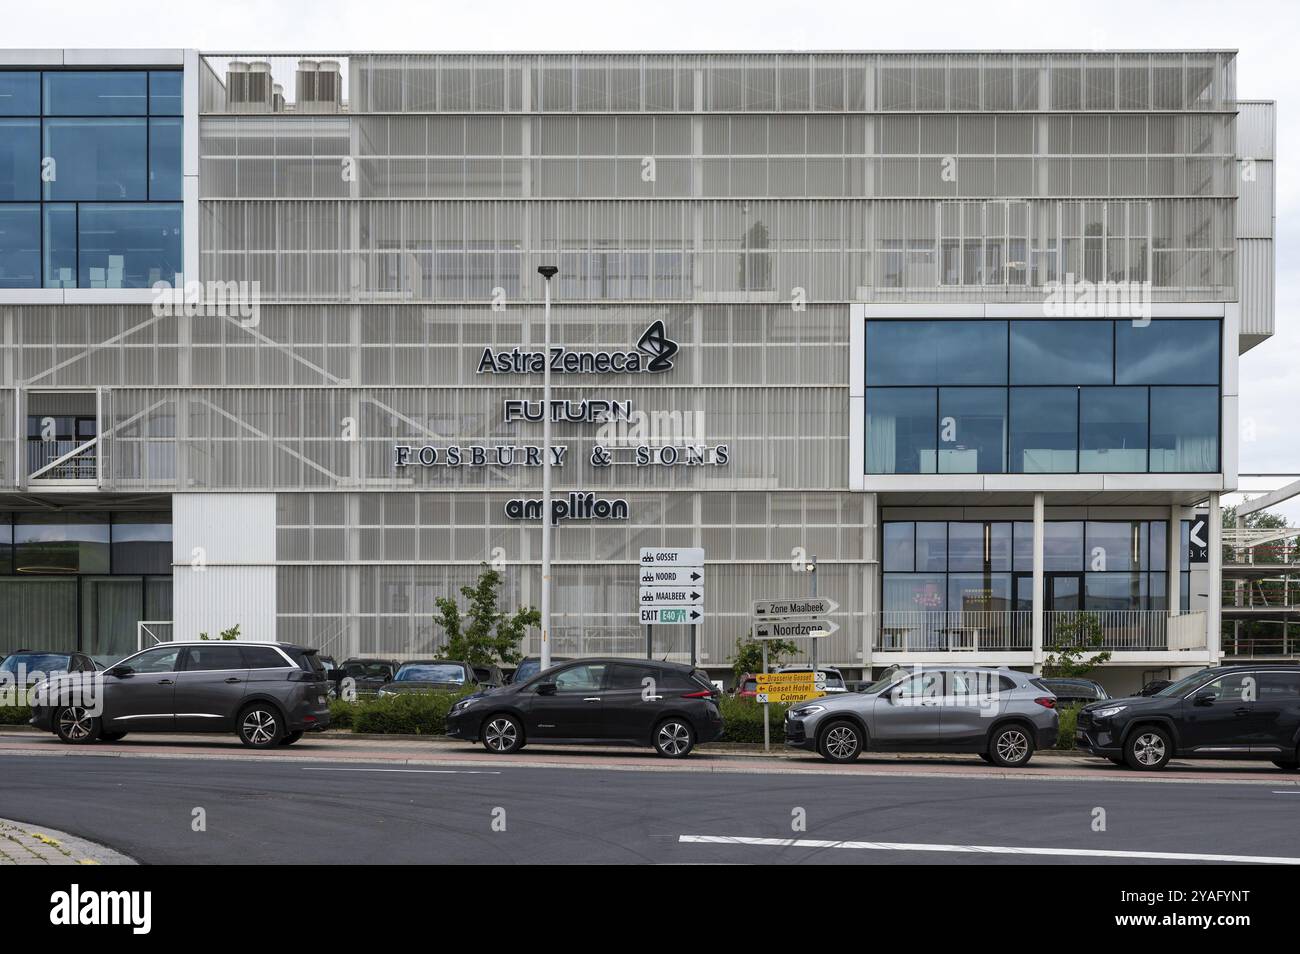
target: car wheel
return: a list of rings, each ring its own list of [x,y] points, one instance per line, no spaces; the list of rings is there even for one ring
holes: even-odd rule
[[[1034,744],[1029,730],[1018,724],[1004,725],[995,730],[990,738],[988,754],[993,765],[1004,767],[1022,767],[1028,764],[1034,752]]]
[[[281,745],[291,745],[302,739],[304,732],[301,730],[297,730],[286,734],[281,740]]]
[[[1300,768],[1300,762],[1292,760],[1273,760],[1273,764],[1278,768],[1285,771],[1295,771]]]
[[[255,748],[269,748],[277,745],[284,736],[284,728],[281,716],[277,710],[267,704],[255,703],[245,708],[241,713],[238,720],[238,734],[241,741],[247,746]]]
[[[685,719],[671,718],[663,721],[655,728],[653,745],[658,755],[668,758],[684,758],[692,751],[695,741],[695,733],[690,724]]]
[[[1154,726],[1143,726],[1133,732],[1125,744],[1125,760],[1130,767],[1140,770],[1158,770],[1163,768],[1170,759],[1172,752],[1171,739],[1166,731]]]
[[[127,736],[127,732],[123,731],[117,732],[101,732],[99,736],[99,741],[112,743],[119,741]]]
[[[846,763],[854,761],[860,755],[863,748],[862,732],[854,723],[847,721],[836,721],[827,726],[822,732],[819,739],[818,750],[824,760],[835,763]]]
[[[69,744],[91,744],[99,738],[102,726],[100,718],[92,715],[87,708],[80,706],[67,706],[56,711],[54,721],[56,733],[60,740]]]
[[[510,754],[522,748],[524,741],[523,727],[518,720],[507,714],[501,713],[491,716],[484,724],[481,737],[484,748],[495,754]]]

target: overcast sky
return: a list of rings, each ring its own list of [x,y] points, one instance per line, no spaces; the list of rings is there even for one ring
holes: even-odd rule
[[[0,45],[7,47],[196,47],[200,49],[334,53],[362,50],[632,50],[1155,49],[1236,49],[1239,98],[1278,100],[1277,227],[1277,335],[1241,359],[1241,472],[1299,472],[1300,325],[1294,320],[1300,301],[1300,215],[1300,187],[1295,176],[1300,132],[1293,110],[1300,97],[1296,44],[1300,34],[1300,3],[1187,0],[1099,0],[1058,4],[1004,0],[996,4],[934,0],[920,2],[723,0],[611,0],[543,3],[502,0],[474,3],[404,0],[220,0],[204,4],[189,0],[5,0]],[[1280,483],[1242,479],[1243,489]],[[1286,509],[1300,523],[1300,502]]]

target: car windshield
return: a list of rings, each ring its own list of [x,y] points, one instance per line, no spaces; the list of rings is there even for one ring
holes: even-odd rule
[[[1202,682],[1206,678],[1204,672],[1199,672],[1185,677],[1158,691],[1155,695],[1161,697],[1181,696]]]
[[[20,664],[24,669],[28,674],[36,672],[47,673],[68,671],[71,657],[66,654],[38,653],[14,654],[6,659],[0,667],[0,671],[17,674]]]
[[[418,681],[444,683],[461,684],[465,683],[465,671],[462,666],[451,664],[408,664],[401,667],[395,677],[395,681]]]
[[[898,669],[893,671],[888,672],[877,680],[859,689],[858,691],[866,694],[877,693],[883,690],[895,682],[904,673]]]

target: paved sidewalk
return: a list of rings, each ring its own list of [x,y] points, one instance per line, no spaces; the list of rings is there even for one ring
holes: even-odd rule
[[[128,857],[105,846],[54,829],[0,818],[0,865],[132,865],[137,863]]]

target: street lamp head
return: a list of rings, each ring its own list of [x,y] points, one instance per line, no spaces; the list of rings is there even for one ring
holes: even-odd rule
[[[556,274],[558,273],[558,267],[551,265],[544,265],[537,268],[538,273],[544,277],[548,281]]]

